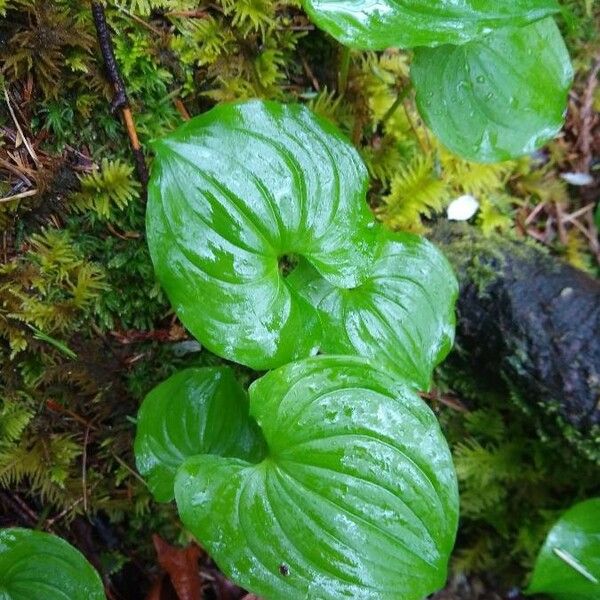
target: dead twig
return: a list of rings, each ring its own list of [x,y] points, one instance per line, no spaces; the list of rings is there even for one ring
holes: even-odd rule
[[[205,10],[199,9],[189,10],[171,11],[164,14],[165,17],[171,17],[194,18],[205,18],[209,17],[209,13]]]
[[[595,205],[595,203],[590,203],[585,206],[577,210],[572,213],[564,215],[564,223],[570,222],[574,220],[588,212],[592,212]]]
[[[9,162],[4,160],[5,159],[0,158],[0,168],[10,172],[22,181],[28,186],[31,187],[31,182],[22,171],[21,171],[15,166]]]
[[[114,460],[115,460],[136,479],[146,487],[148,485],[144,479],[131,467],[123,460],[114,453],[110,453]]]
[[[35,164],[39,167],[41,163],[35,151],[27,139],[17,119],[11,103],[9,94],[5,85],[3,89],[7,106],[12,119],[23,142],[28,152]]]
[[[139,140],[125,86],[116,61],[111,37],[102,3],[98,0],[92,0],[91,5],[93,17],[97,33],[100,48],[103,58],[107,75],[113,87],[115,94],[112,103],[112,110],[120,109],[130,142],[136,167],[137,174],[141,184],[143,196],[145,196],[148,179],[148,173],[144,155]]]
[[[579,146],[581,153],[581,162],[580,167],[583,172],[588,172],[592,161],[592,130],[594,126],[595,114],[593,107],[595,90],[598,84],[598,75],[600,72],[600,55],[597,55],[594,65],[589,75],[583,95],[580,112],[580,127]]]
[[[24,198],[33,196],[39,193],[37,189],[32,189],[9,196],[0,198],[0,203],[8,202],[11,201]]]
[[[319,92],[321,88],[319,83],[304,56],[301,56],[301,60],[305,73],[311,82],[315,90],[315,91]]]
[[[426,400],[438,402],[456,411],[466,413],[470,411],[468,409],[459,398],[451,394],[442,394],[439,390],[434,390],[431,392],[419,392],[420,397]]]
[[[89,440],[90,426],[86,427],[83,444],[82,461],[82,479],[83,501],[83,507],[84,513],[88,513],[88,501],[87,478],[87,451]]]
[[[183,102],[180,98],[175,98],[174,100],[174,104],[177,110],[181,116],[183,120],[190,120],[191,117],[185,106]]]
[[[92,424],[94,423],[88,421],[73,411],[65,407],[58,402],[50,398],[46,400],[46,407],[51,411],[55,413],[62,413],[68,415],[76,421],[85,426],[87,430],[98,431],[98,427]]]
[[[564,215],[561,203],[557,200],[554,204],[555,208],[555,213],[560,243],[564,246],[566,246],[568,241],[568,237],[566,229],[564,223]]]
[[[183,327],[177,324],[173,324],[169,329],[159,329],[151,331],[138,331],[134,330],[122,331],[111,331],[110,334],[121,344],[126,345],[140,342],[153,341],[157,341],[165,343],[181,341],[189,339]]]

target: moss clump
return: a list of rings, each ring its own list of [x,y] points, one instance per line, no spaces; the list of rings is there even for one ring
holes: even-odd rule
[[[488,577],[499,579],[506,588],[523,585],[548,530],[559,515],[575,502],[600,494],[600,462],[570,448],[554,425],[553,433],[540,426],[540,421],[532,417],[531,404],[526,411],[510,392],[508,386],[498,385],[498,381],[482,381],[475,369],[457,349],[446,364],[438,372],[436,384],[440,391],[449,390],[459,394],[469,411],[464,413],[445,408],[440,411],[440,419],[454,456],[461,496],[461,525],[453,561],[454,571],[470,573],[486,573]],[[585,437],[590,442],[592,433]]]

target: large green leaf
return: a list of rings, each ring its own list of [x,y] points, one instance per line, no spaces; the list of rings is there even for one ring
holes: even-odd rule
[[[0,599],[5,600],[105,600],[104,589],[99,575],[78,550],[60,538],[43,532],[17,528],[0,529]]]
[[[321,338],[315,310],[286,284],[279,267],[280,260],[295,254],[305,257],[325,278],[342,287],[354,286],[366,278],[374,250],[376,233],[365,199],[368,172],[355,150],[333,126],[299,105],[286,106],[271,102],[254,101],[219,106],[185,124],[174,133],[154,144],[156,157],[150,184],[147,217],[147,237],[156,272],[183,324],[214,353],[257,369],[266,369],[312,353]]]
[[[246,393],[237,382],[231,368],[217,368],[191,368],[178,372],[157,386],[146,396],[138,414],[137,433],[134,447],[138,471],[145,477],[153,494],[158,501],[166,502],[174,498],[174,480],[177,469],[188,457],[200,454],[214,454],[255,460],[262,455],[263,442],[254,422],[248,419],[248,402]]]
[[[379,0],[304,0],[305,9],[314,22],[343,44],[354,48],[377,50],[393,47],[437,46],[441,44],[460,44],[474,39],[499,28],[521,26],[557,12],[559,6],[555,0],[508,0],[500,2],[496,0]]]
[[[558,600],[598,600],[600,596],[600,498],[595,498],[577,504],[566,512],[551,529],[537,559],[527,594],[547,594]]]
[[[436,419],[427,405],[396,377],[383,373],[362,358],[322,356],[291,363],[264,376],[250,387],[250,410],[262,430],[269,449],[268,457],[256,464],[237,459],[206,455],[188,459],[176,477],[175,496],[183,522],[213,556],[220,568],[238,584],[268,599],[306,599],[418,600],[443,585],[457,526],[458,501],[456,480],[450,454]]]
[[[418,107],[427,124],[449,149],[469,159],[481,162],[497,162],[530,153],[554,136],[562,126],[568,93],[572,80],[572,69],[568,53],[560,33],[553,19],[549,18],[523,28],[497,31],[483,39],[460,46],[443,46],[436,48],[420,48],[416,50],[411,72]]]
[[[371,274],[363,284],[353,289],[336,288],[323,279],[308,264],[303,263],[290,275],[289,282],[318,307],[324,330],[322,351],[331,354],[358,355],[373,359],[384,368],[415,384],[420,389],[428,388],[433,369],[448,353],[453,343],[455,320],[454,308],[458,290],[458,284],[451,268],[444,256],[427,240],[408,233],[395,234],[383,233],[384,242]]]

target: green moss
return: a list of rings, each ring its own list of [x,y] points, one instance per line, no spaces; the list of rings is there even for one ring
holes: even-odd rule
[[[519,401],[507,386],[498,385],[497,381],[484,381],[476,377],[472,366],[456,352],[438,372],[436,386],[443,390],[454,390],[470,409],[466,414],[444,408],[439,417],[454,454],[461,496],[461,527],[453,561],[455,570],[469,573],[487,571],[501,578],[507,587],[522,585],[549,528],[557,516],[575,502],[600,493],[600,462],[598,458],[569,448],[553,419],[552,430],[535,418],[530,405]],[[593,438],[586,438],[591,449],[594,443]]]

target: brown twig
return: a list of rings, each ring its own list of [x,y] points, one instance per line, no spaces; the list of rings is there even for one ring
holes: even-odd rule
[[[147,482],[131,467],[122,459],[114,453],[111,453],[111,456],[124,468],[135,478],[140,482],[146,487],[148,486]]]
[[[174,104],[177,110],[181,116],[183,120],[187,120],[186,121],[191,119],[191,117],[185,106],[183,102],[180,98],[175,98],[174,100]]]
[[[87,421],[87,420],[76,413],[63,406],[58,402],[50,398],[46,400],[46,407],[51,411],[55,413],[62,413],[67,415],[86,427],[86,428],[94,431],[98,431],[98,427],[94,426],[92,422]]]
[[[151,331],[138,331],[134,330],[122,331],[111,331],[110,334],[120,343],[126,345],[141,342],[151,341],[168,342],[175,342],[189,339],[187,334],[183,328],[177,324],[173,324],[169,329],[159,329]]]
[[[20,179],[25,185],[30,186],[32,185],[30,180],[26,176],[26,175],[15,166],[9,162],[4,160],[5,159],[0,158],[0,168],[8,171]]]
[[[301,60],[303,67],[304,71],[311,82],[315,90],[318,92],[321,90],[320,85],[304,56],[301,56]]]
[[[596,58],[595,63],[589,75],[583,95],[580,113],[580,134],[579,145],[581,152],[581,163],[580,167],[583,172],[588,172],[592,161],[592,131],[594,124],[595,114],[593,108],[595,90],[598,84],[598,76],[600,72],[600,54]]]
[[[15,194],[6,197],[0,198],[0,203],[2,203],[33,196],[38,193],[38,189],[29,190]]]
[[[564,246],[566,246],[568,241],[568,237],[566,229],[564,223],[564,215],[561,203],[559,200],[554,203],[555,208],[555,212],[560,243]]]
[[[99,43],[105,66],[106,72],[115,92],[111,107],[113,111],[120,109],[130,142],[139,179],[142,185],[143,195],[145,195],[148,179],[148,173],[144,155],[139,140],[125,86],[116,61],[111,37],[102,3],[98,0],[91,0],[91,7]]]
[[[434,390],[430,392],[419,392],[420,397],[426,400],[438,402],[456,411],[465,413],[469,411],[460,399],[452,394],[442,394],[439,390]]]
[[[10,506],[15,513],[20,517],[23,523],[28,525],[31,527],[36,527],[39,520],[39,517],[32,511],[28,505],[22,501],[16,493],[0,492],[0,499]]]
[[[51,530],[52,526],[59,520],[65,516],[77,506],[83,502],[83,498],[81,497],[75,501],[65,508],[59,513],[45,522],[44,527],[45,530]]]
[[[199,9],[189,10],[171,11],[164,14],[165,17],[172,17],[195,18],[207,18],[211,15],[205,10]]]
[[[12,106],[7,88],[4,86],[4,94],[6,103],[10,114],[12,119],[23,142],[28,152],[36,165],[36,166],[40,166],[40,162],[38,156],[26,137],[20,125]]]
[[[85,431],[84,439],[83,443],[82,464],[82,480],[83,502],[83,507],[84,513],[88,513],[88,501],[87,478],[87,450],[89,441],[90,427],[88,426]]]
[[[594,205],[596,204],[592,202],[577,210],[572,213],[564,215],[564,222],[570,222],[574,220],[588,212],[593,211]]]
[[[153,33],[158,36],[162,36],[163,32],[150,24],[143,19],[139,17],[129,10],[122,6],[117,5],[118,10],[122,12],[141,26],[147,29]]]

